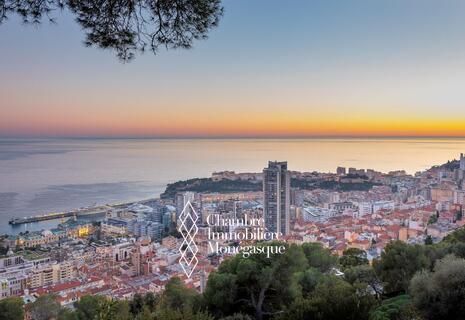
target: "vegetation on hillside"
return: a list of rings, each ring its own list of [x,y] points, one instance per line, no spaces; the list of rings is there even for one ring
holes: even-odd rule
[[[210,178],[195,178],[187,180],[183,181],[180,181],[167,185],[165,192],[161,194],[161,198],[174,198],[175,194],[179,192],[189,191],[209,193],[210,192],[217,192],[222,193],[235,192],[262,191],[262,182],[256,182],[240,180],[228,180],[214,181]]]
[[[127,320],[132,319],[149,320],[301,320],[428,320],[445,319],[456,320],[463,319],[465,291],[465,228],[453,233],[438,244],[424,245],[410,245],[396,240],[387,245],[380,258],[370,265],[364,252],[354,248],[346,250],[341,257],[337,257],[329,250],[316,243],[306,243],[302,245],[287,244],[285,253],[267,258],[263,255],[252,255],[248,258],[238,255],[225,260],[216,271],[210,274],[205,292],[201,294],[187,287],[177,278],[171,279],[162,294],[135,295],[130,301],[118,301],[99,296],[86,296],[74,304],[74,309],[65,309],[56,302],[53,296],[42,296],[34,303],[26,305],[25,309],[33,320],[51,319],[74,320],[108,319]],[[18,298],[8,298],[0,301],[0,319],[23,319],[23,301]]]
[[[210,193],[219,192],[217,193],[260,191],[262,190],[262,181],[234,180],[229,180],[225,179],[220,181],[214,181],[210,178],[194,178],[189,180],[179,181],[174,183],[168,184],[166,189],[161,195],[161,199],[174,198],[175,194],[179,192],[192,191],[197,192]],[[307,179],[291,178],[291,187],[306,190],[323,189],[345,191],[367,191],[377,184],[368,181],[356,182],[324,181],[306,180]]]
[[[367,181],[357,182],[342,182],[333,180],[329,181],[312,181],[301,179],[291,179],[291,187],[298,188],[306,190],[323,189],[331,190],[344,191],[366,191],[370,190],[374,186],[379,184]]]
[[[449,160],[445,163],[440,165],[435,165],[430,168],[432,169],[437,169],[449,171],[453,171],[460,168],[460,162],[461,161],[453,159],[455,160]]]

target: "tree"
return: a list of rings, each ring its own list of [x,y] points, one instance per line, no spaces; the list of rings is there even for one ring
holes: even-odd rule
[[[177,310],[181,310],[192,307],[194,300],[199,294],[193,289],[187,288],[179,278],[175,277],[169,280],[165,287],[165,291],[163,293],[160,298],[160,302],[159,307]]]
[[[109,314],[110,316],[109,320],[131,320],[134,318],[133,317],[130,311],[130,307],[128,301],[124,300],[114,300],[108,301],[106,302],[110,304],[110,310]]]
[[[368,259],[367,258],[367,253],[363,250],[356,248],[349,248],[345,250],[344,250],[343,254],[340,258],[339,261],[341,265],[344,269],[361,265],[365,265],[369,263]]]
[[[294,276],[296,281],[300,288],[301,293],[303,297],[307,297],[311,295],[319,282],[323,280],[323,274],[318,270],[314,268],[310,268],[302,272],[297,272]]]
[[[330,250],[325,248],[319,243],[305,243],[301,246],[305,256],[307,258],[309,266],[317,269],[324,273],[330,271],[333,267],[337,266],[338,261],[338,257],[336,255],[332,254]]]
[[[430,225],[436,223],[438,220],[438,214],[432,214],[429,219],[428,221],[428,225]]]
[[[370,315],[370,320],[411,320],[420,319],[420,318],[413,306],[411,298],[407,295],[400,295],[393,298],[388,299],[382,302],[382,304],[373,310]]]
[[[374,261],[374,268],[378,277],[385,283],[385,293],[407,292],[410,280],[416,272],[429,266],[430,262],[426,255],[423,247],[419,245],[409,245],[401,241],[393,241],[387,245],[381,255],[381,259]]]
[[[342,279],[335,276],[325,276],[323,280],[316,287],[312,295],[308,299],[302,298],[296,299],[287,311],[278,317],[279,320],[330,320],[355,319],[359,320],[368,319],[369,311],[372,307],[374,303],[374,298],[365,292],[358,290],[356,286],[351,285]]]
[[[359,293],[356,286],[352,286],[348,283],[339,278],[332,276],[328,277],[316,287],[311,299],[311,303],[317,312],[317,319],[327,320],[348,319],[368,319],[369,311],[374,303],[373,298],[371,295],[364,293]]]
[[[133,297],[133,298],[130,302],[130,309],[131,313],[135,316],[142,312],[142,309],[144,305],[144,300],[141,294],[136,293]]]
[[[252,318],[250,316],[239,313],[234,313],[236,314],[219,319],[222,320],[252,320]]]
[[[152,313],[153,311],[154,313],[156,305],[158,301],[158,297],[153,294],[152,292],[148,292],[144,297],[144,305],[146,305]]]
[[[228,273],[224,273],[212,272],[208,278],[207,286],[203,295],[209,310],[213,310],[217,316],[221,316],[228,315],[235,311],[234,308],[237,291],[237,283],[236,285],[237,276],[233,274]]]
[[[183,310],[176,310],[164,308],[163,310],[157,310],[155,317],[155,320],[215,320],[215,318],[206,312],[192,312],[192,309],[186,308]]]
[[[21,298],[17,297],[10,297],[0,300],[0,320],[23,320],[24,318],[23,301]]]
[[[59,315],[61,311],[61,306],[54,295],[44,295],[39,297],[36,301],[28,305],[27,308],[32,320],[45,320],[56,319]]]
[[[431,245],[433,244],[433,240],[431,236],[432,235],[428,235],[425,237],[424,244],[427,245]]]
[[[120,300],[110,299],[104,296],[92,295],[83,296],[79,301],[74,303],[75,309],[75,319],[80,320],[89,320],[93,319],[106,320],[129,320],[135,318],[131,315],[129,303],[124,300]]]
[[[144,305],[141,312],[140,313],[137,319],[140,320],[152,320],[153,318],[153,316],[148,306],[146,305]]]
[[[423,316],[427,319],[440,319],[457,320],[462,319],[465,312],[465,306],[463,302],[465,299],[465,260],[451,255],[449,255],[437,262],[433,272],[423,270],[417,273],[411,281],[410,291],[414,304]]]
[[[59,313],[58,316],[58,320],[78,320],[76,313],[76,312],[68,308],[62,308]]]
[[[465,228],[461,228],[457,230],[446,236],[443,240],[445,242],[450,243],[454,243],[461,242],[465,243]]]
[[[214,320],[213,316],[208,313],[201,310],[201,296],[193,289],[187,288],[179,278],[175,277],[169,280],[165,287],[164,291],[161,295],[154,314],[156,320]]]
[[[74,305],[76,312],[77,319],[82,320],[88,320],[97,318],[100,312],[101,307],[104,303],[106,299],[102,296],[85,295],[78,301],[74,303]]]
[[[368,265],[359,265],[361,266],[356,266],[345,270],[344,275],[344,279],[353,285],[358,283],[360,284],[364,284],[369,287],[371,291],[379,297],[382,293],[382,284],[372,267]]]
[[[215,291],[217,295],[225,297],[229,294],[235,293],[235,297],[230,297],[230,304],[233,300],[233,305],[228,305],[224,307],[220,304],[214,304],[221,310],[213,310],[215,314],[221,314],[226,315],[234,307],[241,311],[248,313],[253,313],[256,319],[261,320],[265,314],[270,315],[280,311],[286,304],[290,304],[294,298],[299,294],[294,279],[293,274],[306,269],[308,265],[307,260],[300,247],[295,245],[289,246],[279,242],[256,244],[259,245],[284,245],[286,248],[284,254],[279,254],[273,255],[268,258],[263,254],[255,254],[245,259],[242,255],[237,255],[224,261],[220,266],[218,270],[219,275],[214,275],[211,281],[207,282],[206,297],[210,297]],[[231,290],[231,286],[234,286],[235,290]]]
[[[54,12],[66,10],[75,16],[76,20],[84,30],[86,35],[85,45],[99,48],[115,50],[118,57],[124,61],[132,59],[137,51],[143,52],[149,49],[155,54],[161,46],[168,49],[185,48],[191,48],[194,40],[207,38],[208,31],[218,25],[223,9],[220,0],[185,0],[169,1],[157,0],[153,1],[143,0],[128,1],[120,0],[108,1],[97,0],[0,0],[0,24],[12,14],[18,14],[25,24],[39,24],[45,19],[55,23]]]
[[[453,254],[458,257],[463,258],[465,258],[465,243],[463,242],[455,242],[457,243],[449,244],[447,242],[447,246],[445,248],[446,253],[449,254]],[[443,255],[441,258],[445,256],[447,254],[443,254]]]
[[[455,220],[458,221],[462,220],[463,216],[463,212],[460,210],[458,210],[455,214]]]

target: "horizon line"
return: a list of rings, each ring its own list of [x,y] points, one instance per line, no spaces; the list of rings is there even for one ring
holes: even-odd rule
[[[180,140],[207,140],[209,139],[214,140],[225,139],[223,140],[246,139],[254,139],[267,140],[280,139],[284,140],[293,139],[465,139],[465,135],[454,135],[450,136],[446,135],[288,135],[265,136],[263,135],[183,135],[177,136],[159,135],[161,136],[153,135],[0,135],[0,139],[106,139],[110,140],[125,139],[141,139]]]

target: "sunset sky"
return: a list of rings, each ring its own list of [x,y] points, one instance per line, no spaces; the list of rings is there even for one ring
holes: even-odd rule
[[[225,13],[218,28],[213,30],[206,41],[196,42],[192,50],[160,51],[157,56],[147,53],[126,64],[119,62],[113,52],[83,47],[84,34],[69,15],[57,13],[58,25],[44,24],[38,28],[23,25],[14,17],[0,27],[0,137],[31,136],[140,136],[168,137],[369,136],[465,136],[465,1],[461,0],[359,0],[269,1],[228,0],[223,2]]]

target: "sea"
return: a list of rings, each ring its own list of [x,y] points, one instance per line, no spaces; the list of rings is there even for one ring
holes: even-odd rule
[[[410,174],[459,158],[460,153],[465,153],[465,139],[453,138],[430,139],[394,138],[327,138],[297,139],[92,139],[88,138],[74,139],[55,138],[51,139],[0,139],[0,234],[15,234],[21,231],[46,229],[56,226],[58,220],[11,227],[7,222],[12,218],[69,210],[90,206],[140,200],[157,197],[162,193],[168,183],[198,177],[210,177],[212,172],[228,170],[239,172],[261,172],[270,160],[287,161],[290,170],[306,171],[335,172],[338,166],[372,169],[384,172],[395,170],[405,170]]]

